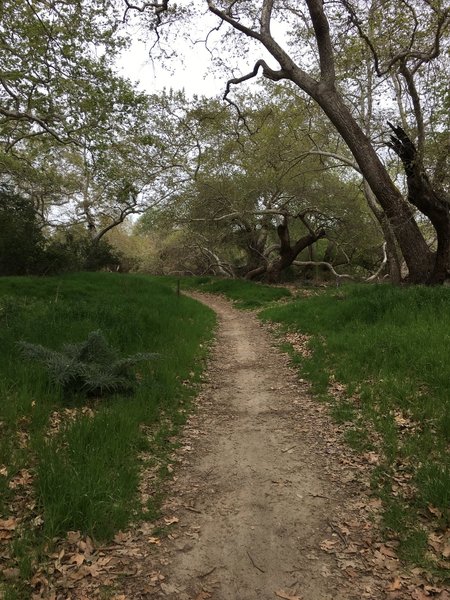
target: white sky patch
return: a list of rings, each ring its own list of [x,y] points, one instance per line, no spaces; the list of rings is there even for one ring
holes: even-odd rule
[[[135,41],[122,55],[118,63],[121,74],[137,83],[139,88],[148,93],[157,93],[165,89],[180,90],[184,89],[187,96],[191,97],[195,95],[215,96],[224,92],[227,78],[225,74],[218,75],[213,70],[210,53],[202,42],[192,45],[186,40],[180,39],[173,50],[177,55],[164,62],[160,58],[150,59],[151,42],[145,43],[141,41]]]
[[[202,95],[209,97],[224,95],[228,78],[244,75],[252,70],[256,60],[263,58],[274,69],[278,69],[279,65],[259,43],[250,42],[248,51],[243,51],[239,56],[239,48],[234,48],[228,55],[219,51],[223,58],[226,69],[220,69],[213,65],[211,54],[205,44],[205,40],[208,36],[208,45],[213,52],[226,27],[219,31],[215,29],[218,23],[217,19],[206,11],[196,23],[198,29],[188,32],[188,40],[180,32],[172,42],[171,48],[167,46],[167,39],[161,42],[170,58],[164,59],[158,57],[150,58],[150,54],[155,38],[143,41],[138,29],[131,45],[122,55],[117,64],[122,75],[137,83],[139,88],[148,93],[157,93],[165,89],[184,90],[187,96]],[[272,23],[277,39],[282,44],[286,42],[286,28],[284,24]],[[246,81],[246,86],[253,84]]]

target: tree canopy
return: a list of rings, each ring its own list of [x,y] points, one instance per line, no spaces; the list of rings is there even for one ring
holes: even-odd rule
[[[449,146],[448,48],[449,10],[442,1],[409,0],[404,2],[369,0],[342,0],[328,5],[316,0],[299,2],[264,0],[253,3],[237,0],[178,6],[167,0],[142,4],[119,0],[41,0],[31,3],[6,1],[1,6],[0,42],[0,182],[33,208],[44,246],[67,234],[83,237],[93,248],[134,215],[143,215],[138,232],[154,237],[159,267],[169,255],[168,270],[213,271],[226,275],[263,276],[274,279],[296,263],[346,263],[354,273],[367,276],[382,266],[394,282],[443,283],[450,273]],[[115,60],[131,40],[131,22],[153,38],[152,60],[168,60],[166,43],[179,34],[191,35],[196,25],[200,32],[205,8],[218,23],[205,41],[221,70],[230,73],[223,99],[187,98],[180,92],[147,95],[118,73]],[[246,86],[261,74],[265,83],[256,88]]]

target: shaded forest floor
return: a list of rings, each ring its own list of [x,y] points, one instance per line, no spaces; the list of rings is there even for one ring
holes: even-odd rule
[[[378,526],[380,501],[370,494],[370,455],[356,455],[343,444],[341,430],[328,419],[325,406],[310,399],[307,385],[290,365],[289,358],[274,347],[274,338],[253,314],[236,311],[227,300],[213,296],[196,296],[218,313],[219,325],[216,341],[194,415],[189,418],[178,448],[167,467],[173,478],[167,483],[161,514],[115,536],[113,544],[95,548],[91,540],[73,531],[55,553],[48,565],[34,576],[35,598],[109,598],[117,600],[160,598],[187,600],[266,600],[273,598],[312,600],[401,599],[450,598],[448,590],[431,584],[422,570],[407,571],[397,557],[395,540],[382,540]],[[141,494],[147,500],[154,492],[154,471],[142,472]]]

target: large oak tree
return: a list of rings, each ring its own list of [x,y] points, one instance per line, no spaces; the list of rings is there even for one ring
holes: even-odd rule
[[[243,0],[221,1],[206,0],[207,9],[217,17],[220,23],[229,27],[225,38],[225,48],[244,46],[249,39],[276,60],[278,67],[273,69],[263,58],[256,59],[248,73],[229,79],[225,96],[229,100],[231,86],[245,82],[261,73],[271,81],[290,81],[318,104],[346,143],[371,192],[386,216],[408,268],[408,281],[420,283],[441,283],[447,278],[450,268],[450,218],[448,198],[440,185],[434,185],[426,170],[424,155],[425,142],[428,134],[421,98],[421,89],[434,68],[442,78],[443,61],[438,62],[449,24],[449,10],[438,0],[431,2],[416,0],[402,2],[402,9],[397,8],[398,3],[358,0],[326,4],[321,0],[306,0],[299,2],[265,0],[250,3]],[[406,172],[408,188],[406,195],[401,193],[346,95],[345,85],[350,70],[346,53],[345,78],[340,59],[342,23],[346,24],[346,35],[352,35],[364,42],[373,59],[373,72],[380,77],[392,77],[411,103],[412,125],[409,132],[394,124],[390,145],[402,161]],[[437,236],[437,252],[430,249],[414,217],[416,208],[431,221]],[[173,14],[169,1],[142,4],[140,11],[153,10],[157,15],[157,27],[167,11]],[[296,45],[289,45],[279,29],[287,33],[294,32]],[[353,67],[358,70],[361,59],[360,54],[354,54]]]

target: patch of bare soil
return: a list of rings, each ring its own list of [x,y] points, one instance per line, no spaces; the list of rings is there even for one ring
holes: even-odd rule
[[[393,542],[382,543],[377,537],[376,518],[379,502],[370,497],[365,458],[356,458],[339,443],[339,433],[329,422],[324,407],[309,398],[307,386],[289,365],[289,359],[274,347],[273,338],[252,313],[243,313],[233,309],[229,302],[217,296],[193,295],[218,313],[219,327],[205,385],[197,401],[197,409],[187,422],[172,479],[167,488],[167,499],[160,524],[165,532],[155,533],[154,524],[144,524],[128,532],[119,533],[109,547],[96,549],[75,535],[66,563],[61,550],[54,560],[61,575],[50,596],[42,596],[43,590],[49,590],[48,579],[34,597],[71,598],[112,598],[117,600],[161,598],[172,600],[266,600],[280,598],[287,600],[425,599],[431,597],[448,600],[450,596],[443,588],[433,588],[417,571],[414,582],[402,569]]]

